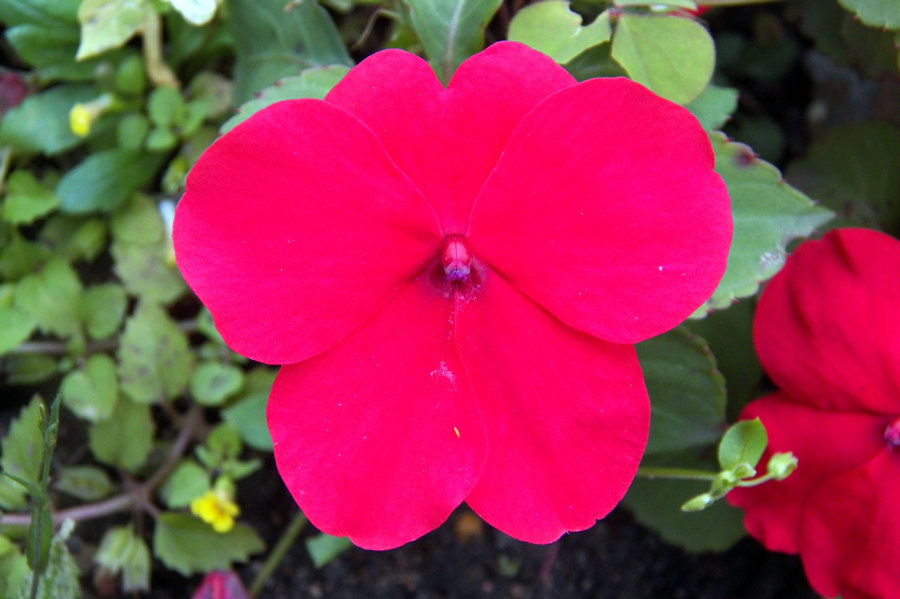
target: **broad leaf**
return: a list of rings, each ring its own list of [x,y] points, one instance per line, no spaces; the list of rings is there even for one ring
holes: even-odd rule
[[[49,557],[46,568],[41,575],[37,599],[79,599],[82,595],[79,580],[79,569],[68,549],[66,542],[74,528],[74,520],[65,520],[59,531],[52,539],[49,546]]]
[[[57,254],[70,262],[82,260],[92,261],[107,247],[107,219],[96,217],[90,218],[78,217],[59,213],[55,213],[47,220],[39,235],[41,246],[48,246]]]
[[[691,111],[706,131],[715,131],[720,130],[730,118],[737,108],[738,90],[709,84],[699,97],[685,106]]]
[[[768,442],[766,430],[760,419],[742,420],[731,426],[722,438],[718,448],[718,459],[720,467],[724,471],[733,469],[742,464],[747,464],[751,467],[755,468],[763,454]]]
[[[831,212],[815,205],[804,195],[783,181],[777,168],[757,158],[750,148],[742,144],[728,142],[724,135],[714,132],[710,137],[716,157],[716,171],[726,183],[731,201],[734,221],[734,233],[725,274],[714,294],[694,315],[701,316],[709,310],[726,308],[736,299],[755,294],[761,281],[768,279],[780,270],[784,263],[787,245],[792,239],[808,236],[817,227],[828,221],[832,216]]]
[[[482,50],[484,46],[484,29],[500,6],[501,0],[403,0],[410,12],[412,24],[422,43],[426,55],[441,79],[446,83],[459,65],[468,57]]]
[[[210,489],[210,475],[207,470],[191,459],[187,459],[180,462],[166,481],[160,491],[163,500],[169,508],[174,509],[190,506],[191,501],[202,495]]]
[[[3,0],[0,4],[0,21],[9,26],[33,23],[49,26],[57,26],[77,23],[77,12],[82,0]]]
[[[113,574],[122,574],[122,587],[125,592],[149,590],[149,580],[151,565],[151,556],[145,541],[139,536],[135,534],[131,526],[110,527],[104,535],[93,560],[106,570]]]
[[[323,100],[327,94],[343,77],[350,70],[346,66],[327,66],[307,69],[297,75],[280,79],[272,86],[266,88],[260,92],[258,97],[240,106],[237,113],[222,125],[220,132],[225,133],[260,110],[276,102],[284,100],[310,98]]]
[[[29,224],[51,212],[59,204],[59,199],[53,191],[41,185],[30,171],[24,170],[17,170],[10,175],[7,181],[7,193],[3,205],[3,219],[12,224]]]
[[[239,524],[226,533],[215,532],[211,526],[192,516],[180,513],[162,513],[157,520],[153,538],[153,552],[166,566],[179,572],[186,576],[219,569],[229,569],[234,563],[246,561],[250,555],[262,551],[265,546],[254,530],[246,526]]]
[[[569,9],[569,2],[562,0],[547,0],[524,7],[516,13],[509,27],[508,39],[523,43],[551,57],[558,63],[563,64],[567,63],[587,49],[610,40],[612,31],[610,24],[609,14],[606,10],[588,26],[582,26],[582,17]]]
[[[838,213],[834,226],[858,226],[891,229],[900,221],[900,170],[897,158],[900,154],[900,130],[886,123],[861,123],[834,128],[827,136],[811,145],[806,156],[793,162],[786,174],[789,181]]]
[[[20,311],[34,318],[43,332],[66,338],[76,335],[81,332],[79,306],[82,289],[81,283],[76,273],[66,262],[59,258],[53,258],[38,272],[27,276],[20,280],[15,290],[15,307]]]
[[[195,400],[202,405],[210,406],[221,405],[227,399],[239,391],[243,385],[244,381],[243,371],[234,366],[214,361],[207,361],[198,365],[191,375],[190,386],[191,393]]]
[[[139,469],[145,462],[151,450],[155,429],[149,406],[135,403],[125,398],[120,398],[111,417],[106,420],[92,424],[89,430],[89,445],[94,456],[99,462],[131,471]]]
[[[713,41],[706,29],[697,21],[677,16],[624,13],[617,18],[612,45],[612,56],[627,72],[632,79],[644,85],[659,95],[680,104],[686,104],[696,99],[709,83],[715,64],[715,51]]]
[[[142,302],[134,313],[127,321],[125,330],[121,337],[118,373],[122,390],[134,401],[142,403],[155,403],[175,398],[186,388],[193,364],[193,355],[189,348],[186,336],[161,308],[152,303]]]
[[[78,11],[78,18],[81,24],[81,42],[76,56],[76,60],[82,60],[96,55],[108,50],[123,46],[138,30],[144,17],[145,0],[83,0]]]
[[[36,319],[20,310],[9,306],[0,306],[0,355],[5,353],[16,347],[28,339],[38,324]]]
[[[9,145],[18,151],[24,153],[39,153],[54,155],[74,147],[83,141],[70,130],[69,111],[76,103],[89,101],[99,93],[93,85],[62,85],[50,89],[39,94],[27,97],[20,105],[7,112],[0,124],[0,144]]]
[[[337,65],[351,66],[352,62],[339,33],[327,11],[311,0],[293,4],[285,11],[286,3],[282,0],[227,0],[230,26],[235,40],[236,60],[234,74],[234,98],[236,104],[241,104],[251,99],[254,93],[272,85],[280,78],[296,74],[302,69],[318,66]]]
[[[622,503],[630,509],[640,523],[655,531],[666,541],[693,552],[726,551],[746,534],[743,524],[743,511],[730,505],[725,501],[717,501],[705,510],[697,512],[682,512],[681,505],[689,499],[709,490],[709,483],[704,481],[682,480],[658,478],[650,479],[639,476],[633,481]],[[641,465],[676,467],[687,467],[713,471],[715,466],[697,458],[689,453],[682,453],[669,456],[649,456]]]
[[[1,450],[0,463],[4,471],[35,484],[39,481],[42,464],[44,447],[40,425],[41,401],[36,395],[11,423],[7,434],[0,443]],[[0,507],[11,509],[25,507],[26,491],[21,485],[0,474]]]
[[[265,414],[268,392],[252,393],[228,408],[222,411],[223,418],[236,427],[244,442],[252,448],[264,451],[273,451],[273,442],[268,427]]]
[[[111,495],[115,487],[105,470],[96,466],[71,466],[58,469],[53,485],[56,490],[64,493],[86,502],[97,501]]]
[[[895,0],[839,0],[840,3],[848,10],[856,14],[862,22],[871,27],[882,29],[900,29],[900,3]]]
[[[646,454],[680,450],[693,446],[708,445],[718,440],[724,427],[725,393],[724,378],[716,369],[716,362],[704,340],[690,334],[685,328],[679,328],[636,345],[651,403],[651,425]]]
[[[349,538],[332,536],[324,533],[318,534],[305,540],[307,550],[316,568],[320,568],[326,565],[336,557],[353,546]]]
[[[134,192],[152,181],[166,157],[159,154],[147,154],[121,149],[111,149],[92,154],[83,162],[68,172],[59,182],[56,191],[61,200],[61,210],[70,213],[84,213],[98,211],[109,211],[120,205]]]
[[[115,407],[118,397],[118,383],[115,363],[109,355],[100,353],[90,356],[86,361],[83,368],[69,373],[62,381],[60,389],[66,406],[81,418],[94,422],[104,420],[111,416]]]
[[[81,316],[90,337],[94,339],[102,339],[110,337],[118,331],[122,323],[127,306],[127,298],[124,290],[120,285],[113,283],[106,283],[89,287],[81,296],[80,309]]]
[[[96,71],[100,67],[103,60],[114,58],[112,55],[99,59],[88,60],[83,62],[75,62],[75,57],[80,40],[79,26],[72,24],[51,26],[28,23],[11,28],[5,32],[6,38],[24,60],[32,66],[38,69],[42,78],[49,80],[60,79],[72,81],[90,81],[94,79]]]

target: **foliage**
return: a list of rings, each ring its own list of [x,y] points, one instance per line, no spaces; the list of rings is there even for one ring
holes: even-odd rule
[[[900,11],[893,0],[798,0],[757,11],[749,32],[717,28],[715,35],[689,12],[694,2],[544,2],[526,5],[494,0],[346,0],[339,16],[311,0],[0,0],[0,17],[8,47],[0,80],[0,368],[10,391],[0,442],[0,597],[76,597],[85,560],[73,560],[65,540],[83,533],[59,502],[95,509],[105,525],[93,566],[127,592],[147,590],[160,567],[188,576],[242,564],[265,550],[260,532],[248,525],[248,478],[274,449],[265,421],[266,399],[274,381],[274,368],[249,362],[229,349],[176,270],[171,240],[172,210],[193,162],[217,137],[275,101],[324,97],[358,58],[389,46],[419,52],[446,84],[459,64],[490,40],[508,37],[545,52],[579,79],[624,74],[692,112],[709,133],[717,168],[731,195],[735,230],[727,271],[717,290],[686,325],[637,345],[654,413],[644,467],[649,472],[686,468],[707,478],[639,478],[624,501],[640,520],[670,541],[696,551],[724,550],[741,536],[740,512],[716,500],[735,487],[754,481],[766,434],[752,422],[728,428],[728,421],[764,384],[748,332],[758,288],[781,268],[792,241],[829,226],[861,225],[900,235],[900,134],[893,125],[860,119],[827,129],[797,158],[787,147],[782,129],[758,98],[798,66],[802,46],[781,15],[786,14],[824,55],[865,79],[900,70]],[[242,509],[232,526],[220,533],[190,510],[192,503],[217,491]],[[68,449],[83,443],[76,462],[51,462],[57,428],[37,392],[59,397],[71,436],[58,439]],[[305,540],[311,560],[320,567],[349,547],[348,540],[322,535]],[[725,5],[705,15],[713,20],[733,9]],[[359,23],[386,19],[363,35]],[[680,506],[710,509],[684,514]]]

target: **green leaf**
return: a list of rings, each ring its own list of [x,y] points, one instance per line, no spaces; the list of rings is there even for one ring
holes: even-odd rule
[[[336,557],[353,546],[349,538],[332,536],[324,533],[321,533],[305,540],[307,551],[313,561],[316,568],[320,568],[326,565]]]
[[[679,328],[636,345],[651,403],[651,427],[646,453],[656,453],[679,450],[694,446],[707,445],[718,440],[724,427],[725,393],[724,378],[716,369],[716,362],[704,340],[692,335],[684,328]]]
[[[268,427],[265,413],[268,396],[268,391],[249,395],[237,403],[222,411],[222,417],[228,422],[235,426],[244,442],[252,448],[264,451],[273,451],[273,442]]]
[[[42,186],[30,171],[24,170],[16,170],[9,177],[7,181],[7,193],[3,205],[3,220],[16,225],[29,224],[51,212],[59,204],[59,199],[53,191]]]
[[[70,213],[83,213],[97,211],[109,211],[120,205],[135,191],[152,181],[165,160],[165,156],[157,154],[147,154],[121,149],[111,149],[92,154],[83,162],[68,172],[59,182],[56,191],[61,200],[61,210]]]
[[[5,353],[16,347],[28,339],[38,324],[35,318],[15,308],[6,306],[0,307],[0,355]]]
[[[81,318],[85,323],[89,336],[94,339],[104,339],[110,337],[118,331],[124,317],[127,306],[127,299],[125,291],[120,285],[113,283],[107,283],[90,286],[81,296],[80,309]]]
[[[37,595],[37,599],[79,599],[82,595],[79,580],[79,571],[74,559],[67,548],[66,541],[74,528],[74,521],[66,519],[59,531],[52,539],[49,546],[49,557],[46,568],[40,578],[39,590]]]
[[[44,448],[40,424],[41,412],[41,401],[36,395],[28,405],[20,411],[18,417],[12,420],[7,434],[0,442],[2,453],[0,460],[3,471],[33,483],[37,484],[40,479]],[[7,509],[24,508],[26,492],[24,488],[7,477],[0,474],[0,506]]]
[[[186,576],[218,569],[229,569],[234,563],[246,561],[250,555],[262,551],[265,545],[254,530],[238,523],[228,533],[216,533],[211,526],[190,515],[178,513],[164,513],[159,516],[153,538],[153,552],[166,566],[179,572]]]
[[[733,88],[719,87],[710,83],[700,96],[685,106],[698,119],[705,130],[710,131],[720,130],[730,118],[737,108],[738,91]]]
[[[747,403],[763,394],[763,371],[753,347],[752,326],[755,305],[750,301],[744,301],[734,304],[729,308],[711,313],[702,319],[690,321],[689,329],[706,340],[715,357],[718,369],[725,377],[728,398],[727,403],[727,421],[734,421]]]
[[[105,420],[111,416],[115,407],[118,397],[118,383],[116,375],[116,364],[108,354],[96,354],[89,357],[86,361],[83,369],[71,372],[63,379],[60,389],[66,406],[81,418],[94,422]]]
[[[52,258],[39,272],[22,278],[17,285],[15,293],[15,305],[18,310],[34,318],[42,331],[65,338],[80,334],[79,304],[82,287],[75,271],[61,258]]]
[[[234,96],[236,105],[251,100],[253,94],[271,85],[283,77],[296,74],[302,69],[316,66],[339,65],[351,66],[352,62],[337,29],[327,11],[311,0],[292,5],[286,12],[284,0],[227,0],[230,27],[235,40]]]
[[[92,261],[106,248],[107,236],[107,220],[99,217],[90,218],[78,217],[57,213],[50,217],[40,232],[39,237],[43,245],[51,247],[55,253],[71,262],[82,260]]]
[[[81,43],[77,51],[76,60],[81,60],[124,45],[138,30],[144,17],[144,0],[83,0],[78,11],[78,18],[81,24]]]
[[[895,0],[839,0],[840,4],[848,10],[856,14],[862,22],[871,27],[882,29],[900,29],[900,4]]]
[[[233,366],[214,361],[205,361],[198,365],[191,375],[190,384],[191,393],[197,402],[206,406],[214,406],[221,405],[227,399],[239,391],[243,385],[244,379],[242,370]]]
[[[133,472],[144,464],[151,450],[155,429],[149,406],[134,403],[125,398],[120,398],[112,415],[109,419],[92,424],[89,430],[89,445],[94,456],[99,462]]]
[[[54,484],[55,489],[86,502],[97,501],[111,495],[115,488],[114,484],[103,469],[95,466],[71,466],[59,468]]]
[[[40,244],[25,240],[17,230],[12,231],[10,239],[0,253],[0,272],[7,281],[14,281],[32,273],[43,263],[52,257],[52,253],[46,248]]]
[[[193,358],[186,336],[161,308],[150,302],[141,302],[132,317],[127,320],[125,330],[121,337],[118,373],[122,390],[135,401],[141,403],[160,402],[175,398],[183,392],[189,380],[193,364]]]
[[[715,51],[713,41],[706,29],[697,21],[677,16],[622,13],[616,22],[612,45],[612,56],[627,72],[630,77],[659,95],[679,104],[686,104],[696,99],[708,85],[715,65]]]
[[[197,447],[197,454],[201,461],[210,469],[220,468],[223,463],[237,459],[242,449],[242,442],[236,427],[225,421],[216,426],[209,434],[204,445]]]
[[[144,141],[150,129],[150,122],[148,118],[142,114],[138,113],[129,113],[122,117],[117,126],[117,141],[120,148],[132,151],[137,151],[144,147]]]
[[[710,137],[716,157],[716,171],[725,181],[731,201],[734,224],[734,233],[725,274],[713,295],[693,316],[700,316],[710,310],[727,308],[735,298],[747,297],[756,293],[760,282],[769,278],[781,269],[785,261],[786,246],[792,239],[808,236],[817,227],[828,221],[833,216],[830,211],[814,205],[808,198],[785,182],[775,167],[757,158],[750,148],[742,144],[728,142],[724,135],[714,132]]]
[[[900,130],[886,123],[860,123],[833,128],[825,137],[811,145],[806,156],[794,161],[787,173],[788,180],[837,212],[838,217],[832,225],[837,227],[858,226],[892,229],[900,222],[900,169],[897,164],[897,158],[900,154]]]
[[[441,79],[446,83],[459,65],[467,58],[483,49],[485,28],[501,4],[501,0],[402,0],[410,12],[412,24],[422,43],[426,55]]]
[[[766,430],[759,418],[740,421],[730,427],[721,440],[718,450],[718,460],[722,471],[732,470],[742,464],[747,464],[751,467],[755,468],[764,452],[768,441]]]
[[[73,24],[49,26],[30,23],[14,27],[6,31],[6,38],[24,60],[29,64],[38,69],[42,78],[46,80],[93,81],[97,68],[102,68],[100,59],[95,59],[82,62],[75,62],[75,57],[80,40],[79,26]],[[110,56],[103,59],[115,58]]]
[[[261,91],[258,97],[240,106],[237,113],[222,125],[220,132],[224,134],[260,110],[276,102],[284,100],[310,98],[323,100],[327,94],[348,72],[349,68],[342,66],[327,66],[303,70],[299,75],[282,78],[273,85]]]
[[[27,597],[30,588],[27,584],[30,572],[25,555],[19,550],[17,546],[8,539],[0,534],[0,597],[13,598]]]
[[[149,95],[147,108],[150,120],[157,126],[171,126],[181,124],[185,117],[186,104],[182,96],[177,90],[167,87],[158,87]]]
[[[0,124],[0,144],[11,146],[21,153],[42,153],[48,155],[55,155],[76,146],[83,141],[70,130],[69,112],[76,103],[89,101],[97,95],[97,89],[91,85],[61,85],[38,94],[27,97],[20,105],[7,112]]]
[[[57,374],[60,369],[58,360],[50,356],[39,354],[26,354],[22,355],[10,355],[5,358],[5,368],[7,376],[6,383],[13,385],[34,385],[40,383]]]
[[[651,479],[638,476],[633,482],[622,503],[630,509],[640,523],[655,531],[666,541],[693,552],[726,551],[746,534],[743,524],[743,511],[730,505],[725,501],[717,501],[701,512],[683,512],[680,507],[689,499],[709,490],[709,482],[658,478]],[[652,456],[647,465],[709,469],[713,466],[687,453],[668,456]]]
[[[570,10],[568,0],[548,0],[534,4],[528,5],[516,13],[509,26],[508,40],[523,43],[551,57],[559,64],[565,64],[589,48],[609,41],[612,33],[608,11],[605,11],[588,26],[582,26],[582,16]]]
[[[136,535],[130,526],[110,527],[104,535],[93,561],[114,575],[122,573],[123,591],[128,592],[149,590],[149,579],[151,564],[151,559],[149,549],[143,539]]]
[[[8,26],[13,26],[28,23],[35,23],[50,26],[56,26],[77,23],[77,12],[82,0],[3,0],[0,4],[0,20]]]
[[[157,206],[146,198],[138,196],[113,214],[111,226],[114,240],[110,250],[115,262],[114,269],[128,292],[151,302],[167,304],[181,296],[186,290],[185,284],[175,265],[171,242]]]
[[[160,491],[163,500],[170,509],[175,509],[189,506],[192,500],[204,494],[211,488],[209,472],[192,459],[186,459],[181,461],[166,481]]]

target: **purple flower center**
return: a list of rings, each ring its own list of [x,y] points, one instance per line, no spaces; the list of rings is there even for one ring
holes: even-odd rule
[[[886,429],[884,435],[885,442],[892,447],[896,447],[900,446],[900,417],[891,423]]]
[[[469,275],[471,270],[471,256],[461,236],[449,236],[445,241],[441,256],[441,262],[446,276],[448,280],[456,282],[465,281]]]

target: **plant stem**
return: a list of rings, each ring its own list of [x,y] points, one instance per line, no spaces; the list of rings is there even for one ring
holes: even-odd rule
[[[718,474],[713,472],[683,468],[658,467],[650,466],[642,466],[638,468],[637,475],[648,478],[664,478],[711,481],[715,480]]]
[[[253,598],[260,593],[292,545],[307,523],[307,519],[302,512],[298,512],[271,551],[261,569],[254,579],[249,589],[249,593]]]
[[[41,340],[37,341],[27,341],[9,351],[5,355],[46,354],[64,356],[70,354],[68,345],[63,342],[48,340]],[[113,350],[117,348],[119,344],[118,338],[89,342],[86,348],[86,355]],[[197,331],[197,319],[191,319],[177,322],[178,329],[185,333],[189,334]]]

